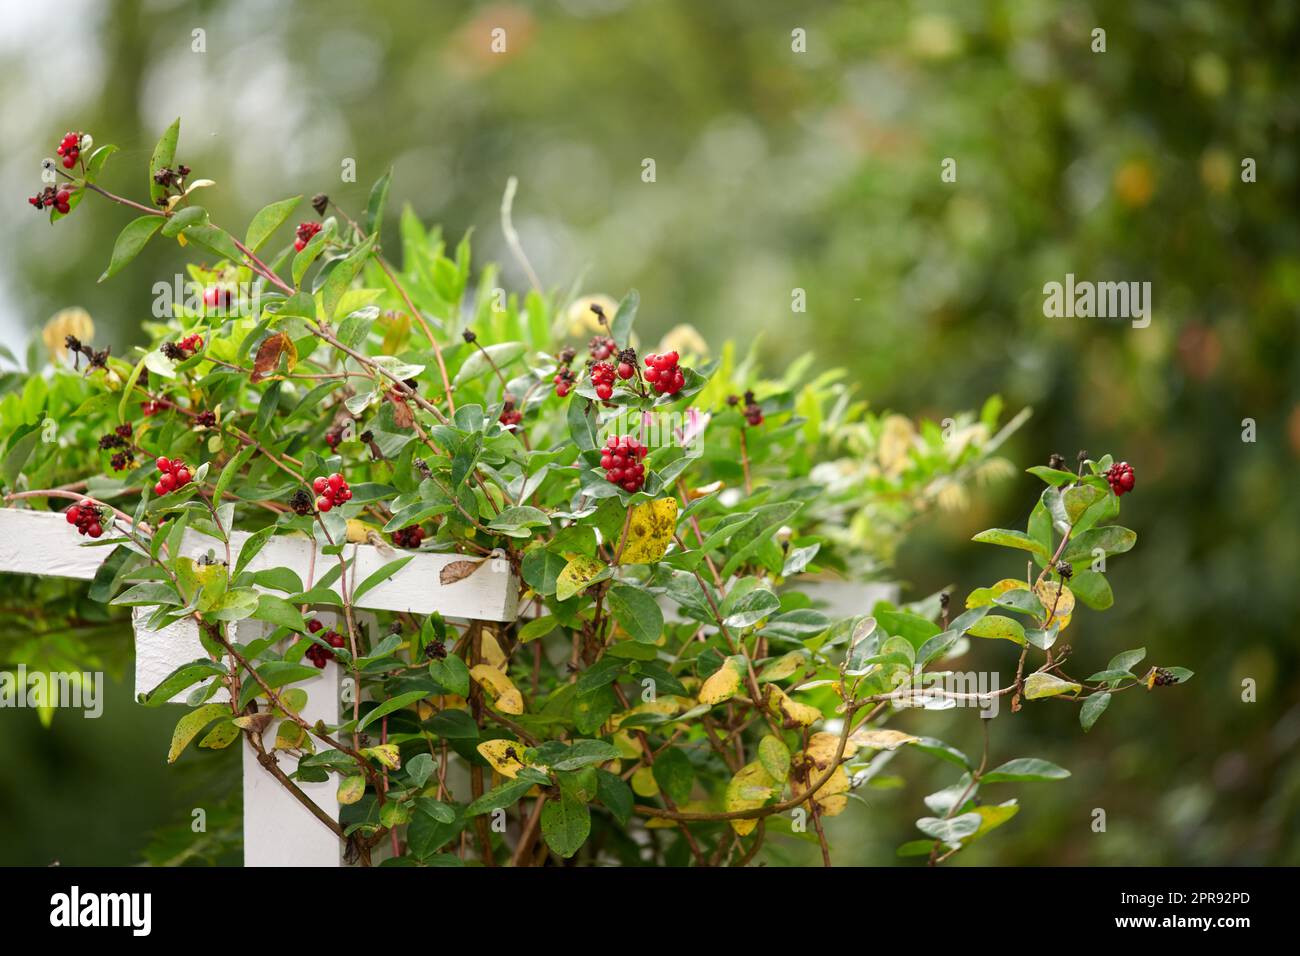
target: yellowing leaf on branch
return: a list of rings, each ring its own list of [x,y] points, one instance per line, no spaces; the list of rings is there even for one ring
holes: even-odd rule
[[[515,778],[520,770],[527,766],[522,759],[526,746],[518,741],[510,739],[493,739],[479,744],[476,749],[491,765],[496,772],[511,779]]]
[[[785,680],[801,668],[807,659],[806,652],[795,650],[788,653],[767,663],[762,669],[757,678],[759,683]]]
[[[993,604],[995,598],[1010,590],[1017,589],[1029,590],[1029,586],[1025,581],[1016,579],[1003,579],[989,587],[976,589],[971,592],[966,601],[966,607],[969,609],[982,606],[988,606]]]
[[[839,747],[839,736],[821,731],[810,738],[807,746],[793,761],[801,769],[802,777],[800,781],[804,790],[812,785],[835,763],[836,753]],[[838,764],[829,779],[811,796],[820,812],[827,816],[834,816],[842,812],[847,806],[846,794],[850,788],[850,781],[843,765]],[[853,743],[847,743],[842,757],[851,756],[857,749]]]
[[[492,631],[484,627],[480,635],[480,643],[479,650],[484,662],[502,671],[506,670],[508,666],[508,660],[497,639]]]
[[[1068,587],[1054,581],[1043,581],[1034,590],[1048,615],[1044,627],[1056,623],[1062,631],[1068,626],[1075,606],[1075,597]]]
[[[599,560],[581,555],[572,555],[556,580],[556,600],[564,601],[584,590],[606,571],[606,565]]]
[[[850,742],[858,746],[878,750],[894,750],[904,744],[919,740],[920,738],[897,730],[887,729],[875,729],[863,727],[853,733],[850,737]]]
[[[822,718],[822,712],[815,707],[796,701],[775,685],[769,684],[766,689],[769,709],[788,723],[800,726],[808,726]]]
[[[735,658],[727,658],[717,671],[712,674],[701,686],[698,697],[700,703],[710,706],[723,702],[733,697],[739,688],[741,677],[740,667]]]
[[[505,714],[518,715],[524,712],[523,699],[521,694],[507,675],[490,664],[479,664],[469,670],[472,678],[492,697],[495,708]]]
[[[659,794],[659,786],[650,767],[641,767],[633,773],[631,780],[631,787],[636,795],[648,798]]]
[[[726,789],[725,798],[725,810],[732,812],[754,809],[762,806],[776,793],[777,783],[760,761],[750,763],[743,767],[733,776]],[[734,831],[740,836],[748,835],[757,825],[757,819],[751,818],[729,820]]]
[[[633,506],[627,528],[627,537],[619,560],[620,564],[643,564],[655,562],[662,558],[675,532],[678,508],[676,498],[668,497]]]

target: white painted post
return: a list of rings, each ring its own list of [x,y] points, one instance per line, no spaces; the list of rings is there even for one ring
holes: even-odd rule
[[[471,573],[442,584],[442,572],[449,564],[476,560],[459,554],[414,553],[410,562],[356,600],[356,607],[426,614],[438,612],[451,619],[507,622],[516,618],[519,584],[506,560],[489,558]],[[341,842],[261,766],[248,743],[242,740],[245,866],[341,866]],[[85,546],[61,513],[37,512],[0,508],[0,571],[91,580],[112,549]],[[179,621],[154,632],[144,625],[152,609],[138,607],[133,613],[136,642],[135,694],[148,693],[177,667],[206,655],[193,620]],[[322,554],[307,537],[274,537],[246,566],[253,571],[279,566],[293,569],[308,587],[337,563],[337,557]],[[340,670],[330,661],[318,676],[297,684],[309,693],[303,719],[337,725],[340,719]],[[403,553],[367,544],[348,546],[349,582],[356,584]],[[336,821],[340,812],[334,779],[297,785]],[[210,551],[224,561],[226,544],[190,530],[182,541],[181,553],[195,559]],[[236,624],[236,639],[244,644],[270,632],[265,623],[249,619]],[[231,537],[232,559],[247,541],[249,534],[236,531]],[[337,614],[325,604],[317,615],[327,624]],[[289,757],[276,755],[286,773],[294,768]],[[374,629],[374,615],[358,615],[358,621]],[[184,702],[191,689],[173,696],[172,702]],[[223,688],[212,699],[229,699]]]

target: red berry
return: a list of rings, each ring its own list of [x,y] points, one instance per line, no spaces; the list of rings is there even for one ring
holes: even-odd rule
[[[629,363],[625,362],[620,362],[617,368],[617,373],[620,378],[625,380],[631,378],[635,371]]]
[[[567,396],[570,390],[569,384],[561,383],[556,386],[555,392],[558,397],[563,398]]]
[[[595,391],[598,397],[603,400],[608,400],[612,395],[613,390],[611,386],[604,384],[596,385]]]
[[[328,481],[330,489],[336,492],[344,485],[344,480],[340,474],[334,473],[329,476]]]
[[[181,487],[187,484],[192,480],[192,476],[188,468],[181,466],[173,472],[173,474],[177,487]]]
[[[316,499],[316,506],[317,510],[323,513],[329,512],[333,506],[332,502],[328,498],[321,496]]]
[[[65,169],[72,169],[75,165],[75,159],[73,155],[69,154],[63,159],[62,164]]]
[[[654,367],[648,367],[644,374],[645,379],[653,384],[658,381],[660,373],[658,369]]]
[[[627,479],[622,482],[622,487],[629,492],[635,492],[640,488],[640,483],[635,479]]]
[[[323,475],[314,479],[312,487],[313,489],[318,495],[323,494],[328,487],[328,481]]]
[[[321,621],[317,619],[312,619],[307,623],[308,630],[313,633],[319,632],[324,627]]]
[[[1121,462],[1112,465],[1106,473],[1106,478],[1112,490],[1118,497],[1133,490],[1135,483],[1135,473],[1133,467],[1128,462]]]
[[[160,497],[168,493],[169,489],[160,482],[154,486],[155,495],[160,496]]]
[[[173,490],[177,485],[176,479],[174,475],[169,473],[162,476],[157,483],[158,487],[161,487],[167,491]]]
[[[78,524],[80,520],[80,511],[75,505],[66,510],[66,519],[69,524]]]
[[[335,632],[329,632],[325,638],[332,647],[341,648],[344,646],[344,640],[342,636]]]
[[[156,466],[158,470],[165,473],[171,471],[172,467],[172,462],[166,457],[160,457],[156,459]]]
[[[344,487],[338,494],[338,500],[345,502],[351,499],[352,495],[350,488]]]
[[[101,536],[102,532],[102,525],[96,523],[89,526],[86,532],[91,538],[97,538]]]

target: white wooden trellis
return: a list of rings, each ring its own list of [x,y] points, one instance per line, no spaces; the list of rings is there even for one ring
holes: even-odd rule
[[[519,585],[507,561],[497,559],[452,584],[441,584],[441,570],[452,561],[472,560],[462,555],[415,552],[411,561],[355,601],[357,607],[372,610],[404,611],[421,615],[437,612],[450,619],[508,622],[517,616]],[[245,866],[342,866],[340,841],[259,764],[252,748],[242,741]],[[0,508],[0,572],[91,580],[112,548],[80,546],[83,541],[61,513]],[[149,692],[178,667],[205,655],[193,620],[180,621],[154,632],[144,625],[151,609],[135,610],[135,689],[137,696]],[[304,581],[320,577],[338,562],[304,537],[274,536],[246,567],[250,571],[287,566]],[[301,716],[309,722],[340,723],[340,669],[331,661],[317,676],[299,684],[310,696]],[[359,582],[404,553],[367,544],[346,546],[350,581]],[[186,531],[179,553],[196,559],[210,552],[224,559],[226,544],[193,530]],[[334,779],[321,783],[299,783],[300,789],[335,820],[339,813]],[[263,621],[247,620],[236,623],[235,640],[245,644],[268,632]],[[250,535],[235,531],[229,544],[234,558]],[[286,772],[293,770],[291,758],[277,756]],[[322,606],[321,618],[328,622],[331,608]],[[188,690],[171,699],[182,703]]]

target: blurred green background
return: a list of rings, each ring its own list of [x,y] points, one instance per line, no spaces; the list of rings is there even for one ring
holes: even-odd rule
[[[872,406],[940,419],[995,392],[1036,414],[1007,450],[1021,467],[1084,448],[1133,462],[1139,481],[1124,510],[1139,547],[1113,562],[1114,610],[1079,615],[1069,637],[1084,672],[1123,649],[1146,645],[1151,662],[1194,669],[1192,683],[1157,695],[1123,694],[1086,738],[1071,707],[1038,707],[994,724],[993,760],[1038,755],[1071,768],[1071,781],[1026,786],[1017,820],[956,859],[959,864],[1300,864],[1300,695],[1296,688],[1300,550],[1300,247],[1295,62],[1300,46],[1300,9],[1293,3],[978,2],[779,3],[774,0],[561,0],[549,3],[65,1],[0,7],[0,178],[9,214],[0,230],[0,341],[18,353],[49,315],[70,304],[88,308],[98,327],[95,344],[126,352],[151,310],[153,281],[169,281],[184,259],[174,246],[155,242],[117,282],[94,284],[127,211],[91,201],[54,229],[24,203],[39,187],[39,163],[70,128],[122,146],[102,181],[112,190],[140,196],[147,154],[166,123],[183,116],[179,159],[219,184],[203,200],[219,222],[241,223],[268,200],[321,190],[358,211],[373,180],[394,163],[393,195],[456,238],[473,228],[478,256],[503,261],[514,288],[526,286],[505,248],[497,213],[507,177],[519,177],[514,221],[545,285],[615,294],[637,286],[647,335],[689,321],[711,341],[756,339],[771,369],[810,349],[823,367],[845,365]],[[191,808],[238,800],[234,749],[162,766],[173,715],[134,708],[122,683],[98,722],[61,712],[46,731],[30,711],[0,711],[0,863],[131,863],[162,824],[187,825]],[[912,598],[954,583],[961,592],[1022,570],[1002,552],[967,541],[977,529],[1024,523],[1038,483],[1026,475],[974,493],[970,510],[929,518],[900,552],[897,573]],[[892,863],[929,791],[952,781],[926,757],[902,753],[890,766],[908,785],[873,792],[830,825],[836,863]],[[1082,279],[1152,282],[1155,318],[1144,330],[1116,320],[1043,318],[1043,285],[1070,272]],[[902,715],[893,725],[979,751],[975,711]],[[1013,670],[1015,657],[988,649],[979,664]],[[956,160],[957,182],[940,181],[944,158]],[[802,845],[769,860],[810,861]],[[806,291],[807,312],[791,311],[793,289]],[[506,52],[491,52],[493,29],[505,29]],[[1242,182],[1244,158],[1255,160],[1257,182]],[[1093,832],[1094,808],[1106,810],[1107,832]],[[1257,683],[1257,702],[1242,702],[1245,678]],[[655,160],[655,182],[642,181],[644,159]],[[1105,29],[1105,52],[1093,52],[1095,28]],[[123,633],[116,666],[130,660]],[[1258,440],[1241,439],[1249,417]]]

